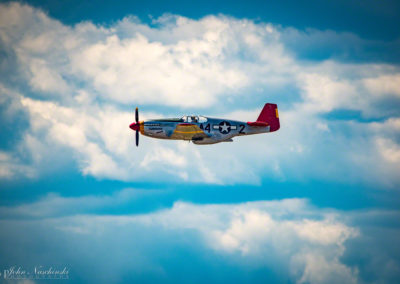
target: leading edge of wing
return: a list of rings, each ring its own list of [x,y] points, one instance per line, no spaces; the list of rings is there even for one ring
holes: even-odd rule
[[[194,138],[206,138],[210,136],[206,134],[206,133],[195,124],[187,123],[181,123],[176,126],[176,127],[170,138],[177,139],[181,138],[185,139],[190,140]]]

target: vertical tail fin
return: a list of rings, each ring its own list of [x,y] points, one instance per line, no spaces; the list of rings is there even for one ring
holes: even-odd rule
[[[277,104],[266,103],[263,108],[256,122],[261,122],[268,123],[269,126],[270,124],[270,132],[277,131],[280,127],[279,117],[278,112]]]

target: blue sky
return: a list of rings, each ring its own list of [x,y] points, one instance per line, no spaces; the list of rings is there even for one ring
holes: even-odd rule
[[[1,2],[0,7],[0,224],[0,273],[14,266],[31,271],[37,266],[69,269],[69,278],[75,283],[187,282],[318,283],[398,283],[400,279],[399,173],[400,169],[400,58],[399,3],[395,1],[339,1],[335,2],[307,1],[264,2],[258,1],[212,2],[154,1],[150,2],[29,1],[25,2]],[[133,107],[139,106],[141,119],[178,116],[191,113],[249,121],[254,120],[265,102],[278,103],[282,129],[275,133],[235,139],[234,143],[198,146],[181,141],[162,141],[141,137],[139,149],[135,147],[133,134],[128,127],[134,118]],[[36,279],[27,283],[42,283]]]

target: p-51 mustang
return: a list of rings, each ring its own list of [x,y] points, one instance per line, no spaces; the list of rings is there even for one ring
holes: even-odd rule
[[[139,130],[142,135],[154,138],[192,141],[195,144],[201,145],[208,144],[213,144],[221,142],[233,142],[232,137],[239,136],[265,133],[277,131],[280,127],[277,104],[266,103],[259,116],[255,122],[246,122],[192,115],[189,115],[179,118],[157,119],[145,121],[139,121],[138,107],[135,111],[135,118],[136,122],[132,123],[129,127],[136,132],[136,147],[139,143]]]

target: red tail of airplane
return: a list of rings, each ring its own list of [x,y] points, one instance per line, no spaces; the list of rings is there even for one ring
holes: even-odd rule
[[[280,127],[279,117],[278,113],[278,109],[276,104],[266,103],[259,116],[255,122],[248,122],[248,125],[253,126],[270,126],[270,132],[277,131]]]

